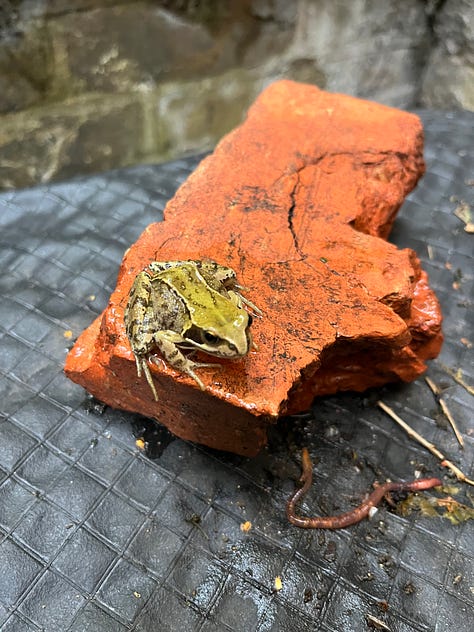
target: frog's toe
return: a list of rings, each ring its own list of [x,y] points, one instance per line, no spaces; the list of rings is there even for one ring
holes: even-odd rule
[[[141,377],[142,369],[142,364],[143,360],[137,355],[135,355],[135,357],[137,372],[138,377]]]
[[[198,368],[220,368],[222,364],[216,363],[207,363],[193,362],[189,364],[191,364],[192,368],[189,365],[186,370],[187,374],[191,376],[196,382],[199,386],[202,391],[206,390],[205,386],[201,380],[195,373],[192,369]]]
[[[198,385],[201,390],[205,392],[206,388],[204,384],[198,376],[190,369],[189,368],[186,372],[189,376],[193,378]]]
[[[154,384],[152,375],[151,373],[146,359],[142,359],[140,363],[141,367],[142,368],[145,375],[147,381],[152,391],[155,401],[158,401],[158,397],[156,389]]]
[[[192,364],[193,368],[209,368],[207,367],[214,368],[218,367],[217,368],[221,367],[221,364],[219,363],[201,363],[193,362]]]

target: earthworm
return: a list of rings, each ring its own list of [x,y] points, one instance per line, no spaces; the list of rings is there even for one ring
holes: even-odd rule
[[[286,510],[288,520],[294,525],[302,528],[315,529],[337,529],[346,527],[357,523],[369,515],[372,508],[376,506],[387,493],[393,491],[417,491],[429,489],[442,484],[438,478],[419,479],[411,482],[387,482],[376,487],[363,503],[351,510],[334,516],[320,517],[306,517],[300,516],[295,513],[296,504],[302,499],[309,489],[312,483],[312,462],[307,448],[302,448],[302,474],[298,482],[299,486],[294,493],[288,500]]]

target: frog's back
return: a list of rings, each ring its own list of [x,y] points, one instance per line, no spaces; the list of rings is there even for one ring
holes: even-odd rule
[[[244,310],[238,307],[228,298],[224,286],[222,286],[222,293],[210,285],[203,276],[194,262],[183,262],[174,267],[162,270],[159,274],[159,278],[181,297],[190,313],[194,325],[205,329],[211,326],[217,327],[226,325],[233,322]]]

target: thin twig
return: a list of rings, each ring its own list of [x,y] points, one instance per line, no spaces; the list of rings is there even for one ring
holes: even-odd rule
[[[391,632],[391,628],[384,622],[380,619],[370,614],[366,614],[366,619],[369,626],[374,628],[378,630],[382,630],[387,632]]]
[[[445,400],[441,395],[441,390],[429,377],[425,377],[425,380],[429,387],[432,391],[436,398],[444,414],[448,420],[450,424],[458,442],[463,449],[464,447],[464,440],[451,413]]]
[[[474,387],[466,383],[462,377],[462,373],[460,369],[456,371],[445,365],[441,365],[444,370],[459,384],[469,393],[474,396]]]
[[[442,410],[449,422],[461,447],[464,448],[464,439],[460,433],[456,423],[445,401],[442,397],[439,397],[439,403]]]
[[[434,395],[438,397],[440,394],[440,390],[438,386],[437,386],[431,378],[427,377],[425,377],[425,380]]]
[[[445,457],[439,449],[433,444],[428,441],[412,428],[394,412],[392,408],[391,408],[383,402],[379,400],[376,404],[399,425],[406,431],[409,436],[417,441],[427,449],[440,460],[440,465],[449,469],[454,473],[458,480],[474,486],[474,480],[469,479],[461,470]]]

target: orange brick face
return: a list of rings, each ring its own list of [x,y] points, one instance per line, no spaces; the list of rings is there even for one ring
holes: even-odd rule
[[[414,252],[399,249],[386,241],[399,206],[424,172],[422,126],[417,116],[347,96],[327,93],[311,86],[281,80],[265,90],[251,108],[245,122],[227,136],[186,181],[166,207],[165,222],[151,224],[124,256],[117,285],[105,313],[82,334],[66,360],[66,374],[107,404],[157,418],[178,436],[238,454],[255,455],[266,442],[266,427],[282,414],[306,410],[315,396],[345,390],[362,390],[397,380],[412,381],[425,370],[424,360],[437,356],[442,342],[440,308]],[[123,322],[123,311],[134,276],[152,261],[210,258],[234,269],[247,297],[261,309],[264,317],[254,319],[252,333],[258,348],[239,360],[222,362],[220,367],[198,370],[207,391],[201,392],[193,380],[162,363],[151,367],[160,401],[156,402],[144,378],[139,379]]]

